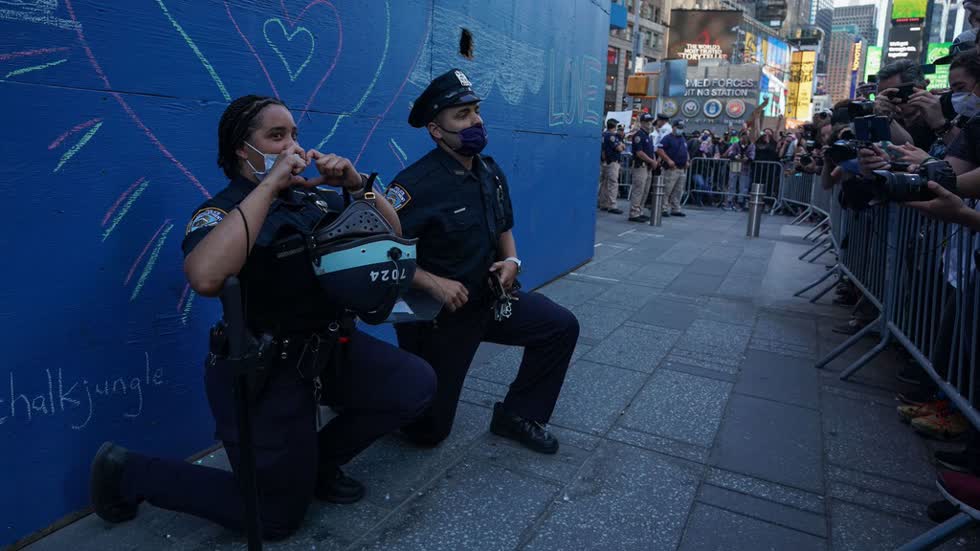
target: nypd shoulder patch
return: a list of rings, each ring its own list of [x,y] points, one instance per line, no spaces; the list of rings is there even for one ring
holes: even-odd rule
[[[411,201],[412,197],[404,187],[397,183],[392,182],[388,187],[385,193],[385,197],[392,205],[397,212]]]
[[[199,210],[193,215],[186,228],[185,235],[201,228],[217,225],[228,213],[224,210],[214,207],[207,207]]]

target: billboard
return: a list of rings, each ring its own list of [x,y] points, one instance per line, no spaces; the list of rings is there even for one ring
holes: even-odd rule
[[[898,60],[907,59],[917,63],[921,56],[923,40],[923,28],[921,24],[901,25],[896,24],[892,26],[888,36],[887,47],[885,54],[885,63]]]
[[[666,59],[687,59],[690,65],[696,65],[699,59],[730,59],[736,40],[736,29],[742,22],[741,12],[724,10],[672,10],[670,30]]]
[[[880,68],[883,51],[882,47],[874,46],[869,46],[867,50],[865,66],[865,78],[866,82],[870,75],[876,75]]]
[[[949,65],[937,65],[933,74],[927,75],[929,81],[928,90],[948,88],[949,84]],[[926,51],[926,64],[933,64],[935,60],[948,54],[949,48],[952,42],[944,42],[942,43],[928,43]]]
[[[815,71],[816,51],[797,51],[792,54],[790,73],[790,82],[788,87],[787,108],[787,118],[802,120],[809,119],[812,99],[813,81]]]
[[[718,134],[732,129],[737,130],[745,123],[749,115],[759,103],[763,76],[760,66],[752,64],[742,64],[711,67],[687,67],[686,91],[683,96],[665,98],[663,104],[664,112],[670,116],[676,116],[685,119],[689,128],[707,128]]]
[[[894,21],[906,22],[911,21],[921,21],[925,19],[927,12],[929,0],[893,0],[891,19]]]

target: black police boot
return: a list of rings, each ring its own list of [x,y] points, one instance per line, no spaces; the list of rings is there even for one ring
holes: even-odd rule
[[[314,495],[320,500],[340,504],[350,504],[360,501],[364,496],[366,491],[364,485],[343,473],[339,467],[324,467],[319,471]]]
[[[496,435],[517,441],[526,447],[537,452],[547,454],[555,454],[560,446],[558,440],[545,429],[541,424],[510,413],[505,409],[502,403],[498,402],[494,406],[494,411],[490,427],[490,431]]]
[[[101,518],[110,523],[121,523],[132,519],[137,516],[139,504],[125,500],[121,491],[122,477],[127,457],[127,450],[110,442],[105,442],[97,452],[91,464],[90,483],[90,493],[94,512]]]

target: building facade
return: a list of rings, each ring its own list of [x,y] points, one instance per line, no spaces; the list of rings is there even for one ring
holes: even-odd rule
[[[833,13],[833,26],[838,27],[852,25],[856,26],[861,36],[874,46],[878,41],[877,19],[878,15],[877,7],[874,3],[854,6],[835,7]]]
[[[662,60],[665,56],[667,41],[667,19],[669,15],[665,7],[665,0],[621,0],[617,3],[624,4],[628,12],[628,21],[625,29],[610,29],[607,59],[604,106],[606,112],[620,110],[627,103],[626,88],[626,78],[634,73],[638,55],[634,53],[635,33],[639,33],[639,49],[643,63]],[[639,30],[634,29],[636,18],[635,8],[639,4]]]
[[[863,76],[864,58],[863,54],[866,50],[867,41],[862,37],[856,25],[835,26],[831,34],[829,44],[829,56],[827,62],[827,73],[826,84],[827,92],[833,103],[852,98],[857,84],[862,81]]]

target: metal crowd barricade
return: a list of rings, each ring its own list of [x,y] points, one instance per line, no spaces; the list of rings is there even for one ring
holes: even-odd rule
[[[780,189],[778,198],[776,204],[776,211],[788,210],[789,205],[805,208],[807,213],[812,212],[811,202],[812,190],[814,183],[813,174],[805,173],[794,173],[786,176]]]
[[[620,171],[617,190],[617,196],[623,196],[628,200],[630,199],[631,187],[632,153],[624,152],[620,156]]]
[[[764,196],[766,200],[772,204],[772,212],[774,213],[781,207],[780,202],[781,193],[784,186],[784,167],[781,161],[762,161],[756,160],[749,163],[750,177],[750,189],[752,184],[758,183],[763,184]]]
[[[703,206],[706,198],[711,206],[720,204],[729,196],[728,189],[730,174],[729,166],[731,162],[727,159],[722,159],[695,157],[689,163],[687,171],[685,193],[681,203],[686,205],[693,201]]]
[[[907,350],[955,407],[976,429],[980,430],[980,350],[977,345],[980,331],[980,278],[976,278],[975,253],[980,247],[980,235],[964,228],[927,219],[917,211],[895,204],[888,204],[856,212],[840,208],[836,200],[829,203],[829,239],[839,253],[839,261],[832,271],[847,277],[879,311],[879,317],[817,362],[816,367],[825,367],[873,329],[881,334],[876,346],[845,369],[839,377],[846,380],[868,363],[893,340]],[[980,519],[980,511],[962,507],[959,514],[901,547],[901,551],[932,549]]]
[[[723,158],[711,158],[697,157],[690,160],[687,172],[686,191],[682,201],[685,206],[695,201],[704,207],[706,198],[710,206],[730,205],[736,200],[744,204],[748,201],[752,184],[759,183],[764,184],[764,195],[766,200],[775,207],[779,201],[779,193],[783,183],[783,167],[780,162],[770,161],[757,161],[749,162],[747,167],[742,163]]]

